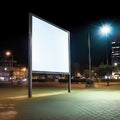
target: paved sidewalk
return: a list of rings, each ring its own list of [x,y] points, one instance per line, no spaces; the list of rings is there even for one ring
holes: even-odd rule
[[[11,94],[12,96],[11,98],[5,97],[4,99],[0,99],[0,120],[120,120],[120,85],[113,85],[109,86],[100,87],[92,88],[88,88],[82,89],[84,88],[78,89],[73,89],[69,94],[66,89],[62,88],[47,87],[45,88],[34,88],[33,91],[33,97],[31,98],[27,98],[27,90],[23,88],[21,94],[19,90],[16,89],[16,91],[15,95]],[[23,98],[21,95],[24,93]],[[10,91],[11,90],[7,91],[10,92]]]

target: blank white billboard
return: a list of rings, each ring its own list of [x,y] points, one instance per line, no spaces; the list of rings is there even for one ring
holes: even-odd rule
[[[32,23],[31,28],[31,43],[32,49],[31,47],[32,55],[32,71],[35,72],[54,72],[65,73],[69,73],[69,64],[70,66],[69,59],[69,35],[70,35],[69,31],[64,30],[59,27],[56,26],[40,18],[33,15],[31,15],[32,20],[31,23]]]

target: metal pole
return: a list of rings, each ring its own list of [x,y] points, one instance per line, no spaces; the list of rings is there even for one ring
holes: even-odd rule
[[[32,16],[33,15],[29,14],[29,31],[28,29],[29,33],[28,32],[29,36],[29,40],[28,47],[29,45],[28,55],[28,59],[29,57],[28,62],[28,98],[31,98],[32,96]]]
[[[106,63],[108,66],[108,45],[107,34],[105,38],[106,38]]]
[[[68,78],[69,76],[68,81],[68,91],[70,94],[71,90],[71,74],[69,74]]]
[[[90,39],[90,34],[88,32],[88,43],[89,55],[89,78],[91,78],[91,52]]]
[[[108,58],[108,43],[107,34],[105,38],[106,38],[106,61],[107,67],[109,65]],[[109,73],[108,68],[107,71],[107,86],[109,86],[109,81],[108,77]]]
[[[14,68],[14,56],[12,52],[12,72]]]

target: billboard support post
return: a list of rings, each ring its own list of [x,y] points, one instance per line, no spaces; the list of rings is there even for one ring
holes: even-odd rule
[[[71,90],[71,75],[69,74],[68,78],[69,76],[68,81],[68,91],[70,94]]]
[[[28,65],[29,63],[28,68],[28,97],[31,98],[32,96],[32,58],[31,60],[32,56],[31,54],[32,52],[32,48],[31,50],[32,46],[32,21],[30,13],[29,15],[29,31],[28,29],[29,33],[28,32],[29,36],[29,40],[28,44],[29,48],[28,53]]]

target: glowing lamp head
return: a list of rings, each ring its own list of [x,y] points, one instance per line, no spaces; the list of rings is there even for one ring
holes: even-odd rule
[[[106,36],[110,34],[111,32],[111,26],[107,24],[103,25],[100,27],[100,32],[101,34]]]
[[[11,52],[10,51],[6,51],[5,55],[6,53],[6,56],[11,56]]]

